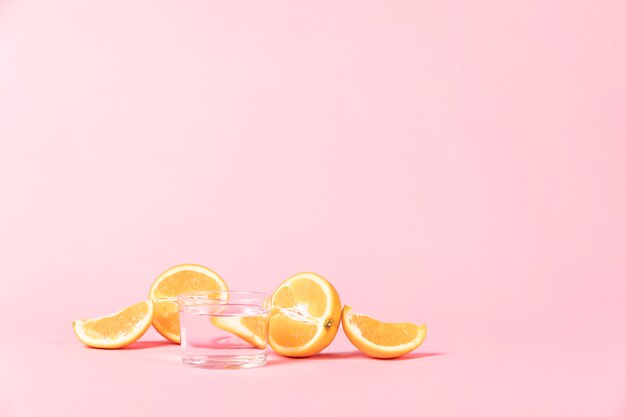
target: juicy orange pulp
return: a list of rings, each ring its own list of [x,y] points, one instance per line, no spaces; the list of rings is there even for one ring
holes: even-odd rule
[[[340,325],[341,311],[341,305],[338,293],[326,279],[314,273],[307,272],[298,274],[284,281],[275,291],[272,297],[272,310],[270,316],[269,343],[273,350],[282,355],[296,357],[304,357],[313,355],[324,349],[334,338]]]
[[[204,266],[191,264],[183,264],[171,268],[161,274],[153,284],[150,290],[150,298],[154,303],[155,312],[152,324],[159,333],[167,339],[175,343],[180,343],[180,328],[178,314],[177,296],[182,293],[198,291],[205,291],[228,290],[227,285],[217,273]]]
[[[148,329],[152,321],[154,309],[152,301],[148,300],[133,305],[110,315],[91,319],[78,319],[73,321],[73,328],[76,335],[85,345],[92,347],[113,349],[123,347],[139,339]]]
[[[410,323],[388,323],[380,321],[363,314],[353,313],[351,306],[344,306],[342,317],[343,328],[350,341],[361,351],[373,357],[380,358],[393,358],[401,356],[415,349],[421,345],[425,338],[427,329],[425,325],[417,325]]]

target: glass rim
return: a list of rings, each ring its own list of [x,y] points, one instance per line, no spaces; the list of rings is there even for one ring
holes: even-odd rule
[[[271,294],[258,291],[240,290],[232,290],[210,290],[186,292],[173,297],[164,297],[159,299],[162,299],[176,301],[187,301],[194,302],[192,301],[222,302],[229,301],[229,300],[241,302],[263,300],[271,297]],[[210,298],[209,295],[222,295],[224,294],[228,294],[229,298]],[[232,299],[230,295],[237,295]],[[244,294],[244,297],[239,296]]]

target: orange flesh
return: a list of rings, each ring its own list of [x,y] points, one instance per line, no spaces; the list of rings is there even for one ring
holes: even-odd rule
[[[262,339],[266,339],[267,329],[267,321],[264,317],[260,317],[245,317],[241,318],[242,325],[249,329],[252,333],[256,335]]]
[[[275,296],[273,301],[275,306],[283,308],[292,308],[299,304],[307,310],[310,316],[321,317],[327,309],[326,295],[324,291],[318,284],[311,280],[294,280],[289,286],[285,286],[280,289]],[[297,304],[295,300],[299,301]]]
[[[170,332],[176,334],[180,334],[180,327],[178,315],[178,310],[177,303],[168,301],[164,302],[160,302],[155,300],[154,307],[155,312],[154,314],[158,319],[159,324],[164,327]]]
[[[154,293],[155,297],[171,297],[186,292],[198,291],[200,289],[207,291],[222,290],[223,288],[212,278],[202,273],[191,270],[184,270],[175,273],[162,280],[159,284]]]
[[[274,340],[281,345],[289,348],[303,346],[310,342],[317,333],[317,326],[312,324],[303,323],[292,319],[282,314],[278,314],[273,317],[271,323]]]
[[[268,326],[268,321],[265,317],[256,316],[252,317],[215,317],[211,318],[212,323],[219,328],[234,334],[238,336],[242,339],[258,348],[265,348],[267,342]]]
[[[143,319],[148,312],[148,305],[145,303],[140,303],[125,309],[115,316],[83,321],[83,330],[86,335],[92,338],[114,338],[128,334],[132,332],[137,324]]]
[[[172,274],[161,280],[155,289],[152,294],[154,305],[154,319],[158,325],[157,330],[164,331],[168,334],[173,335],[180,335],[180,330],[177,301],[175,299],[165,300],[159,300],[159,298],[170,298],[186,292],[224,290],[216,280],[206,274],[192,270],[182,270]]]
[[[363,315],[354,314],[350,320],[359,328],[363,337],[375,344],[382,346],[398,346],[409,342],[415,339],[418,333],[418,326],[408,323],[385,323]]]
[[[295,280],[289,285],[281,288],[274,297],[274,303],[273,314],[271,322],[273,338],[279,344],[286,347],[297,347],[306,345],[316,335],[319,324],[312,322],[320,319],[325,312],[327,307],[326,295],[323,289],[313,280]],[[293,318],[302,318],[297,321]]]

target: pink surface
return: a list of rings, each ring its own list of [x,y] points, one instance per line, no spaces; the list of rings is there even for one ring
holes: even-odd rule
[[[0,416],[225,415],[315,416],[324,415],[525,416],[626,416],[626,55],[625,2],[373,1],[320,2],[182,1],[35,2],[6,0],[0,4],[0,247],[2,264],[0,372]],[[357,353],[342,333],[323,355],[305,361],[272,356],[268,366],[256,370],[215,372],[182,367],[177,346],[163,343],[154,330],[126,351],[85,349],[72,335],[73,318],[103,315],[145,298],[153,279],[166,268],[181,262],[202,263],[218,271],[233,288],[272,291],[281,280],[301,270],[314,270],[333,281],[344,302],[382,319],[424,322],[430,327],[426,342],[417,352],[397,361],[371,360]]]

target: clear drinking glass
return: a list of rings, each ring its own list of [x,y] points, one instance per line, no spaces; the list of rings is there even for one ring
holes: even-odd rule
[[[178,303],[181,337],[182,362],[190,366],[208,368],[250,368],[266,365],[268,328],[271,297],[265,293],[249,291],[206,291],[179,294]]]

